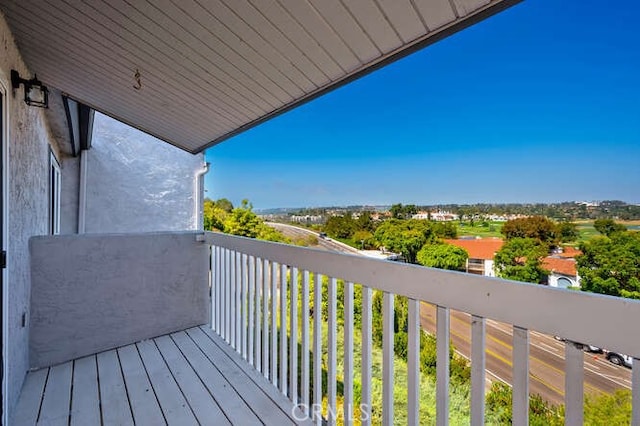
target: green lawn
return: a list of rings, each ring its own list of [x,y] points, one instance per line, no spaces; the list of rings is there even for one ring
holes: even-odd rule
[[[578,221],[576,222],[579,235],[578,242],[583,242],[587,241],[600,234],[593,228],[593,221]]]
[[[463,222],[458,224],[458,236],[471,236],[484,238],[488,238],[495,237],[502,238],[503,236],[500,231],[504,223],[505,222],[490,221],[492,222],[474,222],[473,226],[471,226],[470,222]]]
[[[587,241],[591,239],[596,236],[600,235],[597,230],[593,227],[593,221],[581,220],[583,221],[576,221],[577,226],[579,233],[579,237],[578,242],[582,242]],[[617,221],[626,226],[629,230],[636,231],[640,231],[640,221]]]

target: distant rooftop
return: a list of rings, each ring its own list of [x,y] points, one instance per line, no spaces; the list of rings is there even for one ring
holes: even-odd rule
[[[489,239],[447,239],[445,242],[465,249],[469,253],[469,258],[474,259],[493,260],[496,252],[503,246],[504,242],[502,239],[496,238],[491,238]]]
[[[550,256],[543,259],[542,263],[542,267],[550,272],[564,275],[573,276],[577,276],[576,263],[575,259],[571,258],[563,258],[554,256]]]

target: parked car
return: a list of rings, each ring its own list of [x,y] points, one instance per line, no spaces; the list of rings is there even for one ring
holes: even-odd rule
[[[620,365],[625,366],[631,368],[633,363],[633,358],[627,355],[614,352],[607,351],[606,356],[607,360],[616,365]]]
[[[584,350],[588,352],[597,353],[602,353],[603,349],[599,348],[599,347],[588,344],[581,343],[577,342],[572,342],[576,345],[579,346]],[[565,341],[567,340],[559,336],[554,336],[555,339],[561,341]]]
[[[320,237],[318,238],[325,239],[327,238],[327,234],[324,232],[320,232],[318,236]]]

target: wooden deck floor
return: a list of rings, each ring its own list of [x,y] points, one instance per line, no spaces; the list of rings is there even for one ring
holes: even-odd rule
[[[29,373],[23,387],[13,425],[162,425],[220,425],[299,424],[291,414],[292,404],[207,327],[203,326],[148,340]]]

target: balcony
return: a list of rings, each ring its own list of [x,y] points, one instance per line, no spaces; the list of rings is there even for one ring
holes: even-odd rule
[[[182,419],[239,424],[316,423],[370,424],[374,413],[386,425],[394,423],[397,398],[394,394],[394,297],[408,297],[408,322],[406,406],[408,424],[420,425],[420,314],[422,301],[435,306],[437,347],[435,424],[449,424],[449,353],[451,310],[463,312],[471,316],[471,424],[485,424],[486,326],[488,319],[511,324],[512,345],[513,424],[528,424],[530,335],[532,331],[565,337],[564,389],[566,425],[583,423],[584,352],[570,341],[585,342],[640,358],[640,344],[634,328],[640,321],[640,302],[527,284],[235,237],[216,233],[163,234],[38,237],[31,241],[32,269],[31,371],[22,392],[16,424],[52,423],[107,424],[119,413],[139,424],[151,412],[160,423],[183,424]],[[374,367],[373,299],[376,291],[382,292],[382,358],[379,378]],[[633,424],[640,424],[640,369],[632,370]],[[372,391],[374,381],[382,381],[381,399]],[[326,283],[316,292],[316,283]]]

